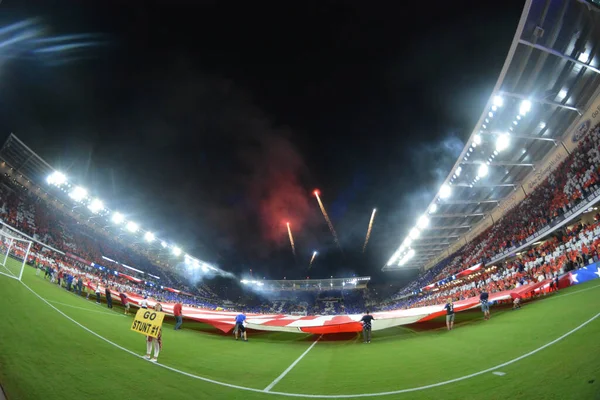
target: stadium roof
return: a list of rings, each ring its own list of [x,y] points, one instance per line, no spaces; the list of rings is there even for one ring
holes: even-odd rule
[[[343,290],[362,289],[367,287],[370,277],[353,277],[349,278],[314,279],[296,280],[241,280],[241,283],[259,291],[310,291],[333,290]]]
[[[559,146],[561,151],[570,152],[564,140],[574,129],[600,93],[600,36],[598,28],[600,14],[589,4],[572,0],[547,1],[527,0],[505,63],[492,93],[461,154],[429,206],[422,210],[422,216],[415,215],[415,225],[383,270],[392,270],[409,267],[429,268],[475,237],[474,231],[481,232],[481,226],[492,224],[497,209],[507,209],[503,205],[518,192],[519,196],[528,194],[523,182],[538,174],[542,174],[554,164],[545,165]]]
[[[230,276],[230,274],[208,263],[184,253],[181,249],[171,242],[164,238],[157,238],[152,232],[143,230],[138,224],[131,221],[126,221],[123,215],[106,207],[103,202],[88,195],[86,190],[79,186],[57,171],[24,143],[11,133],[0,150],[0,158],[14,170],[13,176],[17,179],[27,179],[20,183],[27,187],[27,181],[31,181],[45,192],[39,194],[57,200],[67,211],[71,211],[78,221],[85,224],[97,232],[103,232],[119,238],[123,244],[153,259],[160,265],[179,264],[180,257],[190,269],[197,269],[205,273],[210,272]],[[81,195],[73,196],[78,190],[82,190]],[[55,180],[57,175],[61,175],[59,181]],[[49,177],[55,177],[54,182]]]

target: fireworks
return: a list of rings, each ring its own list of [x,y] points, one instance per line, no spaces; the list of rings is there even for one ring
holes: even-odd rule
[[[365,240],[362,251],[364,253],[371,235],[372,228],[376,212],[376,209],[373,209],[368,228]]]
[[[308,269],[310,270],[310,269],[317,254],[318,254],[317,251],[314,251],[310,260]]]
[[[295,245],[292,233],[289,222],[287,222],[287,227],[288,233],[293,255],[296,256],[296,252]]]
[[[322,213],[324,217],[333,236],[335,242],[339,249],[341,250],[340,244],[338,239],[337,234],[327,213],[323,204],[320,198],[320,194],[319,190],[315,190],[313,193],[315,195]]]

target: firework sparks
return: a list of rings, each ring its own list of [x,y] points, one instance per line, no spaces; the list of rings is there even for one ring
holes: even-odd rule
[[[315,259],[315,258],[317,255],[318,254],[317,251],[314,251],[310,260],[308,269],[310,270],[311,267]]]
[[[364,253],[371,235],[372,228],[376,212],[376,209],[373,209],[368,228],[365,240],[362,251]]]
[[[314,194],[315,195],[322,213],[333,236],[335,242],[339,249],[341,250],[341,249],[337,234],[330,219],[322,202],[320,198],[320,193],[317,189],[316,191],[315,189]]]
[[[295,245],[291,229],[290,224],[291,223],[287,222],[287,228],[289,236],[291,246],[294,257],[296,256],[296,252]]]

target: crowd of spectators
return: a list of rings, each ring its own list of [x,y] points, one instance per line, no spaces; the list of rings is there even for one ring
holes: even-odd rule
[[[479,263],[485,263],[505,250],[516,246],[539,230],[578,205],[583,199],[599,188],[600,160],[600,125],[596,125],[583,139],[577,148],[540,183],[525,199],[510,210],[501,219],[455,253],[429,270],[409,286],[398,293],[396,298],[400,298],[422,288],[431,283],[445,279]],[[414,299],[404,301],[405,304],[415,303]]]

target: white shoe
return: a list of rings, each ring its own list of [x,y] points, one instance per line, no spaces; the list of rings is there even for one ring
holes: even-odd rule
[[[146,355],[142,357],[145,358],[143,359],[150,360],[151,357],[148,355]]]
[[[157,358],[152,358],[151,357],[150,362],[157,363]]]

